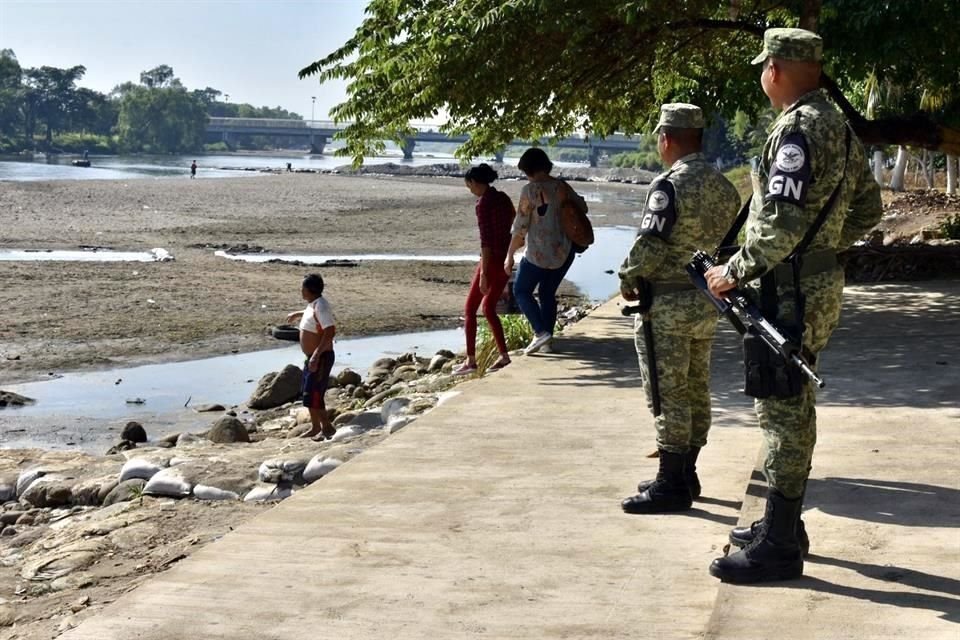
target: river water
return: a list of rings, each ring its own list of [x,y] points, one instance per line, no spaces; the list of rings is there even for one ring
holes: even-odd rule
[[[218,178],[261,175],[257,172],[244,169],[286,169],[289,162],[293,169],[332,170],[351,163],[349,158],[335,156],[329,152],[322,155],[266,155],[244,154],[218,155],[151,155],[129,156],[90,156],[91,167],[85,168],[71,166],[76,155],[48,156],[36,156],[32,161],[14,157],[0,157],[0,180],[20,181],[153,178],[188,177],[191,163],[196,159],[198,166],[198,178]],[[458,162],[452,155],[436,154],[414,154],[413,160],[405,160],[398,150],[395,155],[365,158],[364,164],[371,165],[392,162],[414,166]],[[505,159],[515,164],[516,159]]]
[[[188,361],[91,372],[67,373],[53,380],[4,386],[8,390],[37,399],[38,403],[24,408],[0,410],[0,448],[30,446],[62,447],[75,446],[95,451],[117,434],[113,433],[125,419],[139,419],[158,424],[191,428],[210,423],[208,418],[196,414],[185,423],[186,405],[210,402],[232,405],[246,400],[260,376],[289,364],[302,364],[298,346],[289,346],[265,351]],[[262,175],[248,168],[284,169],[289,161],[295,169],[330,170],[348,163],[348,159],[326,155],[260,156],[242,155],[92,157],[92,168],[72,167],[69,156],[30,160],[0,160],[0,180],[17,181],[111,179],[150,179],[188,176],[190,163],[196,159],[202,179]],[[628,226],[603,226],[603,214],[592,215],[599,247],[578,255],[567,277],[587,298],[600,301],[616,294],[619,284],[614,270],[631,245],[636,230]],[[337,369],[348,366],[362,372],[377,358],[413,350],[427,356],[442,348],[460,350],[463,340],[461,329],[342,340],[337,345]],[[5,248],[1,260],[79,260],[150,259],[147,255],[88,251],[36,252],[27,247]],[[578,190],[591,203],[613,203],[638,212],[643,206],[644,192],[605,189],[598,182]],[[423,155],[406,162],[398,155],[367,159],[366,163],[401,162],[417,166],[456,161],[452,156]],[[291,256],[305,261],[334,258],[363,259],[437,259],[441,256]],[[230,256],[241,260],[262,261],[266,256]],[[468,260],[476,256],[442,256],[442,258]],[[144,399],[143,404],[127,404],[133,399]]]

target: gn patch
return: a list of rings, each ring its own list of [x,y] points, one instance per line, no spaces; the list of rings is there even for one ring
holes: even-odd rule
[[[811,160],[804,135],[798,132],[794,132],[787,135],[782,139],[771,164],[765,201],[775,200],[790,203],[801,207],[805,205],[812,173]]]
[[[652,235],[665,240],[669,237],[676,221],[676,203],[675,192],[673,184],[667,180],[662,178],[652,182],[647,198],[644,211],[638,230],[637,236]]]

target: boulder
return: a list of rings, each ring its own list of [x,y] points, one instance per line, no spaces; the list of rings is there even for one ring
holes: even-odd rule
[[[306,464],[303,460],[293,459],[271,459],[263,462],[258,469],[258,476],[261,482],[273,484],[288,483],[295,483],[300,484]]]
[[[98,492],[96,504],[103,505],[106,498],[109,494],[114,489],[118,486],[119,482],[115,477],[111,482],[106,483],[101,486]]]
[[[7,525],[15,524],[22,516],[27,515],[26,511],[18,510],[12,510],[10,511],[0,512],[0,527]]]
[[[244,496],[243,502],[253,502],[279,500],[285,499],[293,494],[293,489],[291,485],[287,484],[265,484],[256,486]]]
[[[348,424],[350,422],[359,415],[359,412],[353,411],[344,411],[337,416],[332,422],[333,426],[337,427]]]
[[[121,482],[108,493],[104,499],[102,505],[106,507],[122,502],[127,502],[142,494],[147,481],[141,478],[133,478]]]
[[[352,399],[364,400],[368,399],[372,394],[366,387],[362,386],[357,386],[351,394]]]
[[[445,364],[451,359],[441,354],[436,354],[431,360],[427,368],[427,372],[437,372],[441,370],[444,364]]]
[[[106,495],[117,483],[116,474],[110,474],[112,475],[86,479],[79,482],[73,486],[72,491],[71,504],[75,505],[94,506],[100,505],[103,499]]]
[[[165,435],[155,442],[154,444],[159,446],[161,442],[162,443],[166,443],[172,447],[177,445],[181,433],[177,432]]]
[[[20,500],[38,508],[57,507],[69,505],[72,497],[72,483],[61,477],[52,475],[43,477],[32,483],[24,493],[20,496]]]
[[[437,403],[437,399],[435,396],[419,397],[412,401],[406,411],[411,414],[420,414],[433,408]]]
[[[148,440],[146,432],[143,426],[139,422],[133,421],[129,421],[125,426],[121,434],[121,439],[134,443],[142,443]]]
[[[128,480],[136,478],[148,480],[168,465],[141,458],[132,458],[125,463],[122,468],[118,479],[121,484]]]
[[[177,498],[189,496],[193,489],[193,485],[184,476],[183,472],[175,467],[170,467],[162,470],[156,474],[148,481],[143,490],[144,494]]]
[[[356,372],[350,369],[343,369],[336,377],[339,387],[347,387],[348,385],[352,385],[356,386],[361,384],[362,382],[361,376]]]
[[[21,471],[16,482],[16,494],[18,497],[23,495],[30,485],[40,478],[46,475],[48,472],[38,467],[33,467],[28,469]]]
[[[282,371],[270,373],[262,377],[247,404],[251,409],[267,409],[279,406],[296,399],[300,394],[300,388],[302,376],[302,369],[293,365],[287,365]]]
[[[175,446],[179,447],[183,447],[199,443],[206,442],[206,439],[198,435],[190,433],[182,433],[177,437]]]
[[[197,405],[193,407],[194,411],[199,412],[216,412],[225,411],[225,407],[223,405],[214,403],[210,403],[208,404],[203,404]]]
[[[246,428],[240,420],[234,417],[228,416],[224,416],[216,422],[208,433],[207,438],[213,442],[219,443],[251,442]]]
[[[0,408],[4,407],[23,406],[35,403],[34,399],[11,392],[4,391],[0,391]]]
[[[379,392],[364,402],[364,407],[370,407],[378,405],[387,399],[400,393],[406,389],[406,385],[402,384],[395,384],[382,391]]]
[[[113,446],[106,451],[105,455],[114,455],[126,451],[137,448],[137,444],[132,441],[123,439],[117,444]]]
[[[193,486],[193,494],[196,499],[207,501],[234,500],[239,500],[240,496],[235,492],[211,486],[200,484]]]
[[[324,457],[323,454],[319,454],[308,462],[305,469],[302,474],[304,482],[311,483],[321,478],[335,469],[342,464],[342,461],[336,458]]]
[[[10,477],[4,477],[0,478],[0,506],[4,503],[17,500],[17,478],[12,476]]]

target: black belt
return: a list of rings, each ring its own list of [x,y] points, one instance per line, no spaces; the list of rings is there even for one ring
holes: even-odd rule
[[[832,249],[826,249],[802,255],[802,262],[799,274],[801,278],[830,271],[839,266],[836,251]],[[793,268],[791,264],[787,263],[780,263],[773,269],[773,273],[779,283],[791,282],[793,278]]]

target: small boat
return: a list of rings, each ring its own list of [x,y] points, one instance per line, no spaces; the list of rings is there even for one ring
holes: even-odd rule
[[[90,161],[86,160],[78,159],[79,160],[74,160],[72,161],[72,165],[76,167],[90,167],[91,165]]]

